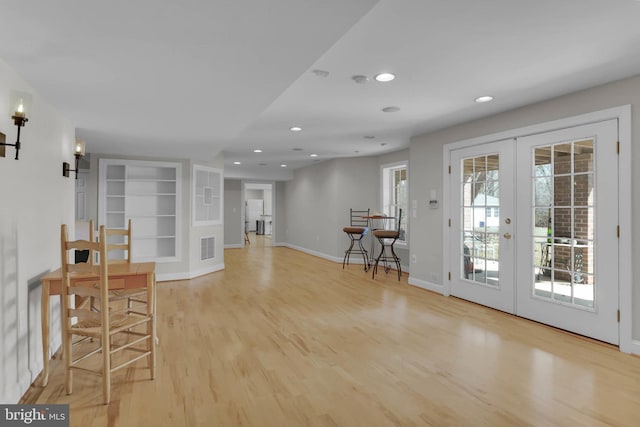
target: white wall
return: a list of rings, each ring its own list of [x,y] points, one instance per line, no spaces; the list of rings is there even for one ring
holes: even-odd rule
[[[443,173],[442,157],[444,144],[450,143],[503,131],[628,104],[632,104],[632,165],[640,164],[640,76],[638,76],[567,95],[493,116],[413,138],[410,147],[410,200],[418,200],[418,215],[416,219],[412,219],[410,233],[412,254],[416,255],[418,262],[411,270],[411,279],[429,282],[431,272],[437,273],[442,281],[443,274],[442,267],[442,249],[443,229],[442,208],[432,210],[428,208],[428,189],[432,188],[437,189],[439,199],[441,199],[443,185],[442,179]],[[634,281],[633,286],[633,338],[640,341],[640,281]],[[632,217],[636,219],[640,208],[640,187],[637,183],[640,178],[640,171],[634,167],[632,174]],[[640,227],[634,227],[632,231],[633,242],[640,242]],[[640,272],[640,264],[635,263],[633,267],[633,277],[637,277]],[[639,259],[637,244],[633,249],[632,259]]]
[[[244,227],[242,223],[243,219],[242,215],[243,209],[242,184],[241,180],[233,179],[224,179],[224,243],[225,247],[241,247],[243,244],[243,238],[242,231]]]
[[[294,180],[285,183],[285,226],[284,241],[292,247],[332,259],[341,261],[348,244],[348,239],[341,228],[349,224],[349,209],[376,209],[378,202],[379,180],[378,157],[363,157],[361,158],[336,159],[296,170],[294,174]]]
[[[187,254],[182,255],[188,257],[188,271],[187,275],[181,274],[176,276],[180,278],[195,277],[215,271],[220,270],[224,268],[224,223],[213,225],[194,226],[192,222],[193,190],[192,185],[193,169],[193,165],[196,164],[218,169],[223,170],[224,166],[224,158],[221,153],[208,162],[195,162],[190,165],[189,170],[189,178],[186,182],[186,191],[183,198],[183,203],[188,203],[189,216],[183,217],[189,230],[189,250]],[[215,257],[204,261],[200,260],[201,244],[201,239],[207,237],[215,237]],[[222,221],[224,221],[224,193],[223,191],[222,205],[223,216]],[[162,275],[158,277],[162,280]]]
[[[10,117],[9,96],[11,90],[27,91],[33,95],[33,111],[26,126],[22,129],[20,160],[14,161],[14,147],[6,147],[6,158],[0,158],[0,267],[0,403],[16,403],[42,369],[40,302],[41,288],[40,277],[49,270],[58,268],[61,262],[60,247],[60,224],[68,223],[73,234],[75,179],[62,177],[62,161],[73,162],[74,127],[0,59],[0,132],[6,133],[6,143],[15,143],[16,127]],[[59,326],[60,316],[58,298],[51,298],[51,348],[56,349],[61,343]]]

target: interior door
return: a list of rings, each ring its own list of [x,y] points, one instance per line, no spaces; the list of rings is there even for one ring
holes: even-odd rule
[[[618,345],[618,241],[617,236],[618,214],[618,163],[616,146],[618,135],[617,119],[520,138],[517,142],[518,174],[518,216],[517,315]]]
[[[514,140],[510,139],[451,151],[451,228],[450,259],[452,263],[451,276],[451,294],[472,301],[514,314],[515,303],[514,276],[514,255],[515,251],[514,238]]]

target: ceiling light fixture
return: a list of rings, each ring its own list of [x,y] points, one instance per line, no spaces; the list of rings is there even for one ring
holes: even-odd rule
[[[258,163],[259,166],[267,166],[267,164],[265,163]]]
[[[242,163],[239,161],[234,161],[233,164],[235,165],[239,165]]]
[[[390,73],[381,73],[375,76],[375,80],[379,82],[389,82],[394,80],[396,76],[394,74]]]
[[[316,157],[319,155],[314,153],[309,155],[311,156],[309,157]]]
[[[319,69],[316,69],[312,70],[312,72],[316,76],[325,78],[329,76],[329,71]]]
[[[368,82],[369,80],[369,78],[367,76],[363,75],[355,75],[351,77],[353,81],[358,84],[364,84]]]
[[[400,108],[395,106],[390,106],[388,107],[383,107],[381,111],[386,113],[390,113],[397,112],[401,109]]]
[[[491,96],[482,96],[475,99],[475,102],[480,103],[488,102],[493,100],[494,98]]]
[[[289,165],[286,164],[281,164],[280,167],[285,168]]]
[[[292,148],[293,151],[303,151],[303,149],[301,148]]]
[[[376,138],[374,137],[376,136],[371,135],[366,135],[362,137],[365,139],[371,140]]]
[[[262,149],[254,149],[253,152],[256,153],[261,153],[263,152]]]
[[[288,129],[293,132],[298,132],[302,130],[302,128],[298,126],[293,126]]]

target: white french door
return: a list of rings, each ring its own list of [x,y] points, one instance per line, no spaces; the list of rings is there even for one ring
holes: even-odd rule
[[[451,151],[451,195],[452,205],[450,259],[452,263],[451,278],[451,294],[469,300],[510,313],[514,313],[514,256],[515,252],[513,236],[514,198],[514,139],[510,139]]]
[[[517,264],[517,314],[521,316],[614,344],[619,342],[617,311],[619,306],[618,255],[618,162],[616,148],[618,133],[617,119],[603,122],[518,138],[518,197],[517,250],[519,254]]]
[[[614,344],[619,343],[617,314],[619,289],[617,225],[618,221],[618,162],[616,148],[618,133],[617,120],[602,122],[458,149],[450,151],[451,226],[450,233],[451,294],[462,298],[517,315]]]

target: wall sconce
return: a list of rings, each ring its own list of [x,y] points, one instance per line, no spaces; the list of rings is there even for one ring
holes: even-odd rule
[[[85,154],[85,141],[81,139],[76,139],[74,147],[75,165],[75,169],[70,169],[70,164],[66,162],[63,162],[63,177],[69,177],[71,171],[75,172],[75,180],[78,177],[79,161]]]
[[[15,160],[19,160],[19,151],[21,147],[20,137],[21,127],[24,127],[28,120],[27,116],[31,111],[31,103],[32,99],[31,95],[25,92],[12,91],[10,97],[10,107],[9,111],[13,112],[11,117],[14,121],[14,123],[17,127],[17,139],[15,144],[8,144],[3,141],[0,144],[0,157],[5,157],[5,146],[14,146],[16,151]]]

